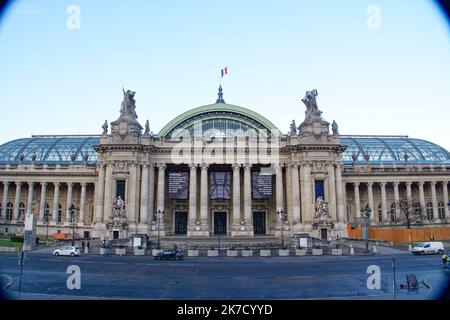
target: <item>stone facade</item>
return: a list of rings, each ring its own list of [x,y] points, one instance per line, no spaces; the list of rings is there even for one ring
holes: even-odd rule
[[[145,234],[151,237],[162,236],[210,237],[218,231],[218,213],[224,214],[223,234],[233,237],[253,237],[257,235],[286,236],[305,232],[315,237],[330,239],[347,236],[347,224],[361,217],[361,209],[368,205],[371,210],[370,223],[374,226],[390,225],[402,214],[395,204],[404,199],[417,203],[426,217],[425,225],[447,226],[449,221],[449,201],[450,161],[446,160],[441,163],[419,163],[404,161],[381,163],[366,161],[343,162],[343,153],[347,147],[342,141],[335,122],[330,133],[330,124],[323,119],[315,101],[317,91],[308,92],[303,101],[307,107],[305,119],[297,129],[294,122],[288,134],[282,134],[266,119],[246,109],[226,104],[220,101],[215,104],[198,108],[189,115],[174,120],[157,135],[150,133],[148,122],[143,134],[135,110],[134,92],[126,91],[120,117],[112,123],[110,133],[106,122],[94,148],[99,158],[94,162],[85,161],[54,164],[21,161],[0,164],[0,194],[1,200],[0,233],[22,234],[25,213],[38,213],[37,235],[71,232],[73,225],[79,235],[107,239],[115,237],[125,238],[133,234]],[[214,136],[196,135],[188,137],[175,134],[175,129],[195,121],[196,117],[228,119],[232,112],[234,121],[242,121],[258,129],[268,129],[265,135],[241,137],[237,135]],[[212,171],[230,172],[231,182],[229,199],[210,199],[210,175]],[[189,195],[187,199],[172,199],[168,191],[168,173],[174,171],[188,172]],[[252,174],[254,170],[272,175],[272,196],[267,199],[257,199],[252,196]],[[331,220],[326,226],[318,227],[315,223],[317,192],[321,192]],[[114,206],[118,193],[124,194],[124,217],[114,217]],[[77,215],[72,219],[70,208],[71,203],[78,207]]]

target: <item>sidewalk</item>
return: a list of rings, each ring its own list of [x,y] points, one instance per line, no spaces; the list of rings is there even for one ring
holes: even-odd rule
[[[369,241],[369,250],[373,250],[374,245],[375,247],[376,245],[377,254],[405,254],[410,253],[408,250],[402,247],[396,245],[392,246],[386,244],[380,243],[377,246],[375,242]],[[365,241],[349,240],[348,239],[348,244],[352,244],[353,247],[358,249],[365,250],[366,246],[366,245]]]

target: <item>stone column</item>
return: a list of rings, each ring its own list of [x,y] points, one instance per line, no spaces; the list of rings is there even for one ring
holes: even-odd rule
[[[399,205],[400,201],[399,190],[399,183],[397,182],[395,182],[393,183],[394,187],[394,199],[396,207],[395,211],[396,217],[396,219],[399,218],[400,214],[400,210]]]
[[[16,189],[14,207],[13,218],[13,222],[16,222],[19,218],[19,211],[20,197],[22,182],[16,182]]]
[[[8,200],[9,182],[5,181],[3,181],[4,188],[3,192],[2,205],[2,215],[5,220],[6,218],[6,212],[8,201]]]
[[[292,197],[293,209],[293,213],[292,218],[294,223],[295,221],[297,224],[301,223],[300,206],[300,195],[299,182],[300,184],[299,175],[299,167],[296,163],[291,165],[292,185]]]
[[[190,167],[189,186],[189,220],[188,224],[192,227],[190,228],[195,228],[195,224],[197,219],[197,166],[196,164],[192,164],[188,167]]]
[[[104,186],[104,194],[103,215],[103,222],[107,222],[112,214],[113,197],[112,190],[112,186],[113,178],[112,180],[113,169],[113,165],[111,164],[107,164],[106,166]],[[125,199],[121,199],[124,200],[125,202]]]
[[[241,216],[241,209],[240,205],[241,203],[240,192],[241,194],[240,185],[240,164],[233,164],[233,218],[233,222],[235,229],[235,231],[239,231]]]
[[[421,210],[422,214],[426,216],[426,207],[424,191],[424,186],[425,182],[423,181],[419,181],[419,195]]]
[[[144,164],[142,167],[141,193],[140,200],[141,201],[140,208],[140,214],[139,223],[143,224],[147,224],[148,222],[148,207],[149,179],[149,168],[148,164]]]
[[[85,212],[86,194],[86,188],[87,184],[86,182],[82,182],[81,185],[80,205],[79,217],[79,221],[78,222],[80,226],[84,225]]]
[[[367,184],[368,192],[368,203],[371,210],[371,212],[370,221],[373,222],[375,221],[375,215],[377,211],[374,206],[373,191],[373,184],[372,182],[368,182]]]
[[[104,165],[102,164],[97,165],[98,171],[98,178],[95,187],[96,196],[95,194],[96,201],[95,216],[95,221],[100,223],[102,220],[104,208],[104,202],[105,172],[106,170]]]
[[[56,223],[58,219],[59,201],[59,194],[60,184],[59,182],[55,182],[54,185],[54,195],[52,213],[52,222]]]
[[[28,195],[27,202],[26,213],[27,215],[32,213],[33,195],[34,183],[32,182],[28,182]],[[25,217],[23,217],[23,220],[25,220]]]
[[[208,164],[202,164],[201,167],[201,179],[200,184],[201,182],[200,191],[200,218],[203,231],[209,232],[209,226],[208,203],[208,196],[209,198],[208,190]]]
[[[164,211],[165,207],[165,168],[166,168],[165,164],[159,164],[157,165],[158,169],[158,184],[157,188],[158,192],[157,197],[157,211]]]
[[[151,216],[150,221],[154,221],[154,208],[155,188],[154,189],[155,182],[155,168],[153,163],[152,162],[149,166],[149,200],[148,211]]]
[[[431,185],[432,197],[433,211],[434,221],[439,223],[440,221],[438,213],[438,206],[436,190],[436,182],[432,180]]]
[[[251,196],[251,164],[248,164],[244,165],[244,216],[245,222],[247,226],[250,226],[251,230],[253,230],[252,211],[252,206],[251,208],[252,203]]]
[[[290,164],[286,165],[286,184],[285,189],[286,187],[286,207],[289,221],[292,221],[292,214],[293,210],[292,199],[292,170]]]
[[[305,175],[304,180],[305,178],[305,192],[304,190],[305,198],[305,204],[304,217],[303,221],[305,222],[312,223],[314,212],[313,213],[314,207],[313,191],[312,180],[311,171],[312,167],[310,164],[306,164],[304,168]]]
[[[276,169],[276,210],[279,211],[281,210],[285,211],[284,208],[283,189],[283,178],[282,169],[281,165],[277,165],[275,169]]]
[[[336,194],[336,189],[335,172],[334,165],[329,163],[328,168],[328,195],[329,209],[329,213],[333,221],[337,221]]]
[[[47,183],[46,182],[42,182],[41,185],[41,191],[39,209],[39,221],[44,222],[45,222],[45,203]]]
[[[359,187],[360,183],[358,182],[357,182],[352,185],[354,185],[354,189],[355,207],[355,216],[356,218],[360,218],[361,217],[361,213],[360,196]]]
[[[65,224],[69,224],[71,223],[70,218],[70,209],[69,209],[72,204],[72,200],[73,184],[74,183],[71,182],[67,183],[67,193],[66,212]]]
[[[407,194],[407,200],[408,204],[413,205],[415,204],[413,203],[412,202],[412,182],[406,182]]]
[[[445,182],[442,182],[444,196],[444,200],[445,212],[446,212],[445,217],[447,220],[449,217],[449,209],[450,209],[448,205],[449,201],[448,186],[448,182],[444,181]]]
[[[342,165],[338,164],[335,169],[336,183],[336,191],[337,207],[337,211],[338,221],[341,222],[345,222],[345,218],[344,197],[344,192],[345,190],[343,185],[342,176]]]
[[[385,224],[386,223],[388,222],[387,213],[387,209],[386,190],[386,184],[385,182],[381,182],[380,185],[381,189],[382,211],[382,220]]]
[[[139,187],[140,183],[139,178],[139,169],[137,163],[131,163],[129,166],[128,188],[127,192],[128,194],[126,201],[126,205],[125,209],[125,213],[130,223],[138,223],[137,219],[139,218],[139,200],[138,202],[139,194]]]
[[[305,192],[306,188],[305,175],[305,164],[301,164],[299,165],[300,185],[300,192],[299,190],[300,196],[300,214],[301,222],[303,223],[306,219],[306,213],[307,209],[306,200],[306,194]],[[290,168],[292,174],[292,172],[292,166],[287,166]],[[291,199],[293,194],[291,191]],[[292,179],[292,175],[291,173],[291,181]]]

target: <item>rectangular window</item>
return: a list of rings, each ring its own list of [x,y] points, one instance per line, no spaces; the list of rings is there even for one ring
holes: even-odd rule
[[[125,191],[126,181],[124,180],[117,180],[116,183],[116,199],[119,195],[121,198],[121,199],[125,201]]]
[[[320,195],[325,201],[324,190],[324,181],[322,180],[316,180],[315,183],[315,198],[317,201],[317,199]]]
[[[218,200],[230,199],[231,191],[231,172],[219,172],[211,171],[210,174],[210,199],[220,199]]]

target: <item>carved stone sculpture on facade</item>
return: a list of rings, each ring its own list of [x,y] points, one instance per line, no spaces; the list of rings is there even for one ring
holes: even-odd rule
[[[125,213],[125,203],[119,195],[114,202],[113,205],[113,213],[111,217],[110,216],[110,220],[106,225],[108,230],[114,229],[123,230],[128,228],[128,224],[127,219]]]
[[[124,98],[121,104],[120,114],[120,118],[118,119],[125,119],[130,121],[131,122],[136,122],[138,117],[135,111],[136,105],[135,107],[135,103],[134,96],[136,92],[129,90],[128,89],[125,93],[125,90],[123,90]]]
[[[104,123],[102,126],[103,131],[103,135],[107,135],[108,131],[108,123],[106,119]]]
[[[145,126],[144,136],[145,135],[147,136],[150,135],[150,129],[149,120],[147,120]]]
[[[136,137],[141,135],[142,127],[137,120],[138,116],[135,110],[136,104],[134,97],[136,92],[129,90],[123,90],[123,99],[120,110],[120,114],[119,118],[115,121],[111,123],[111,133],[113,137],[117,136],[117,135],[124,139],[128,136],[132,136]]]
[[[292,135],[296,135],[297,133],[297,127],[295,121],[296,120],[292,120],[292,123],[290,125],[290,134]]]
[[[313,219],[313,225],[316,227],[332,227],[333,224],[332,219],[329,213],[329,208],[328,203],[324,201],[322,196],[319,196],[316,201],[315,208],[315,215]]]
[[[301,100],[306,106],[307,108],[305,112],[305,122],[311,122],[315,119],[321,117],[321,112],[318,107],[316,100],[318,93],[316,89],[315,89],[311,91],[306,91],[305,97]]]
[[[125,216],[125,204],[123,200],[122,200],[120,196],[118,196],[113,205],[113,218],[116,217],[121,218]]]
[[[335,120],[333,120],[332,127],[332,131],[333,135],[339,135],[338,126]]]

